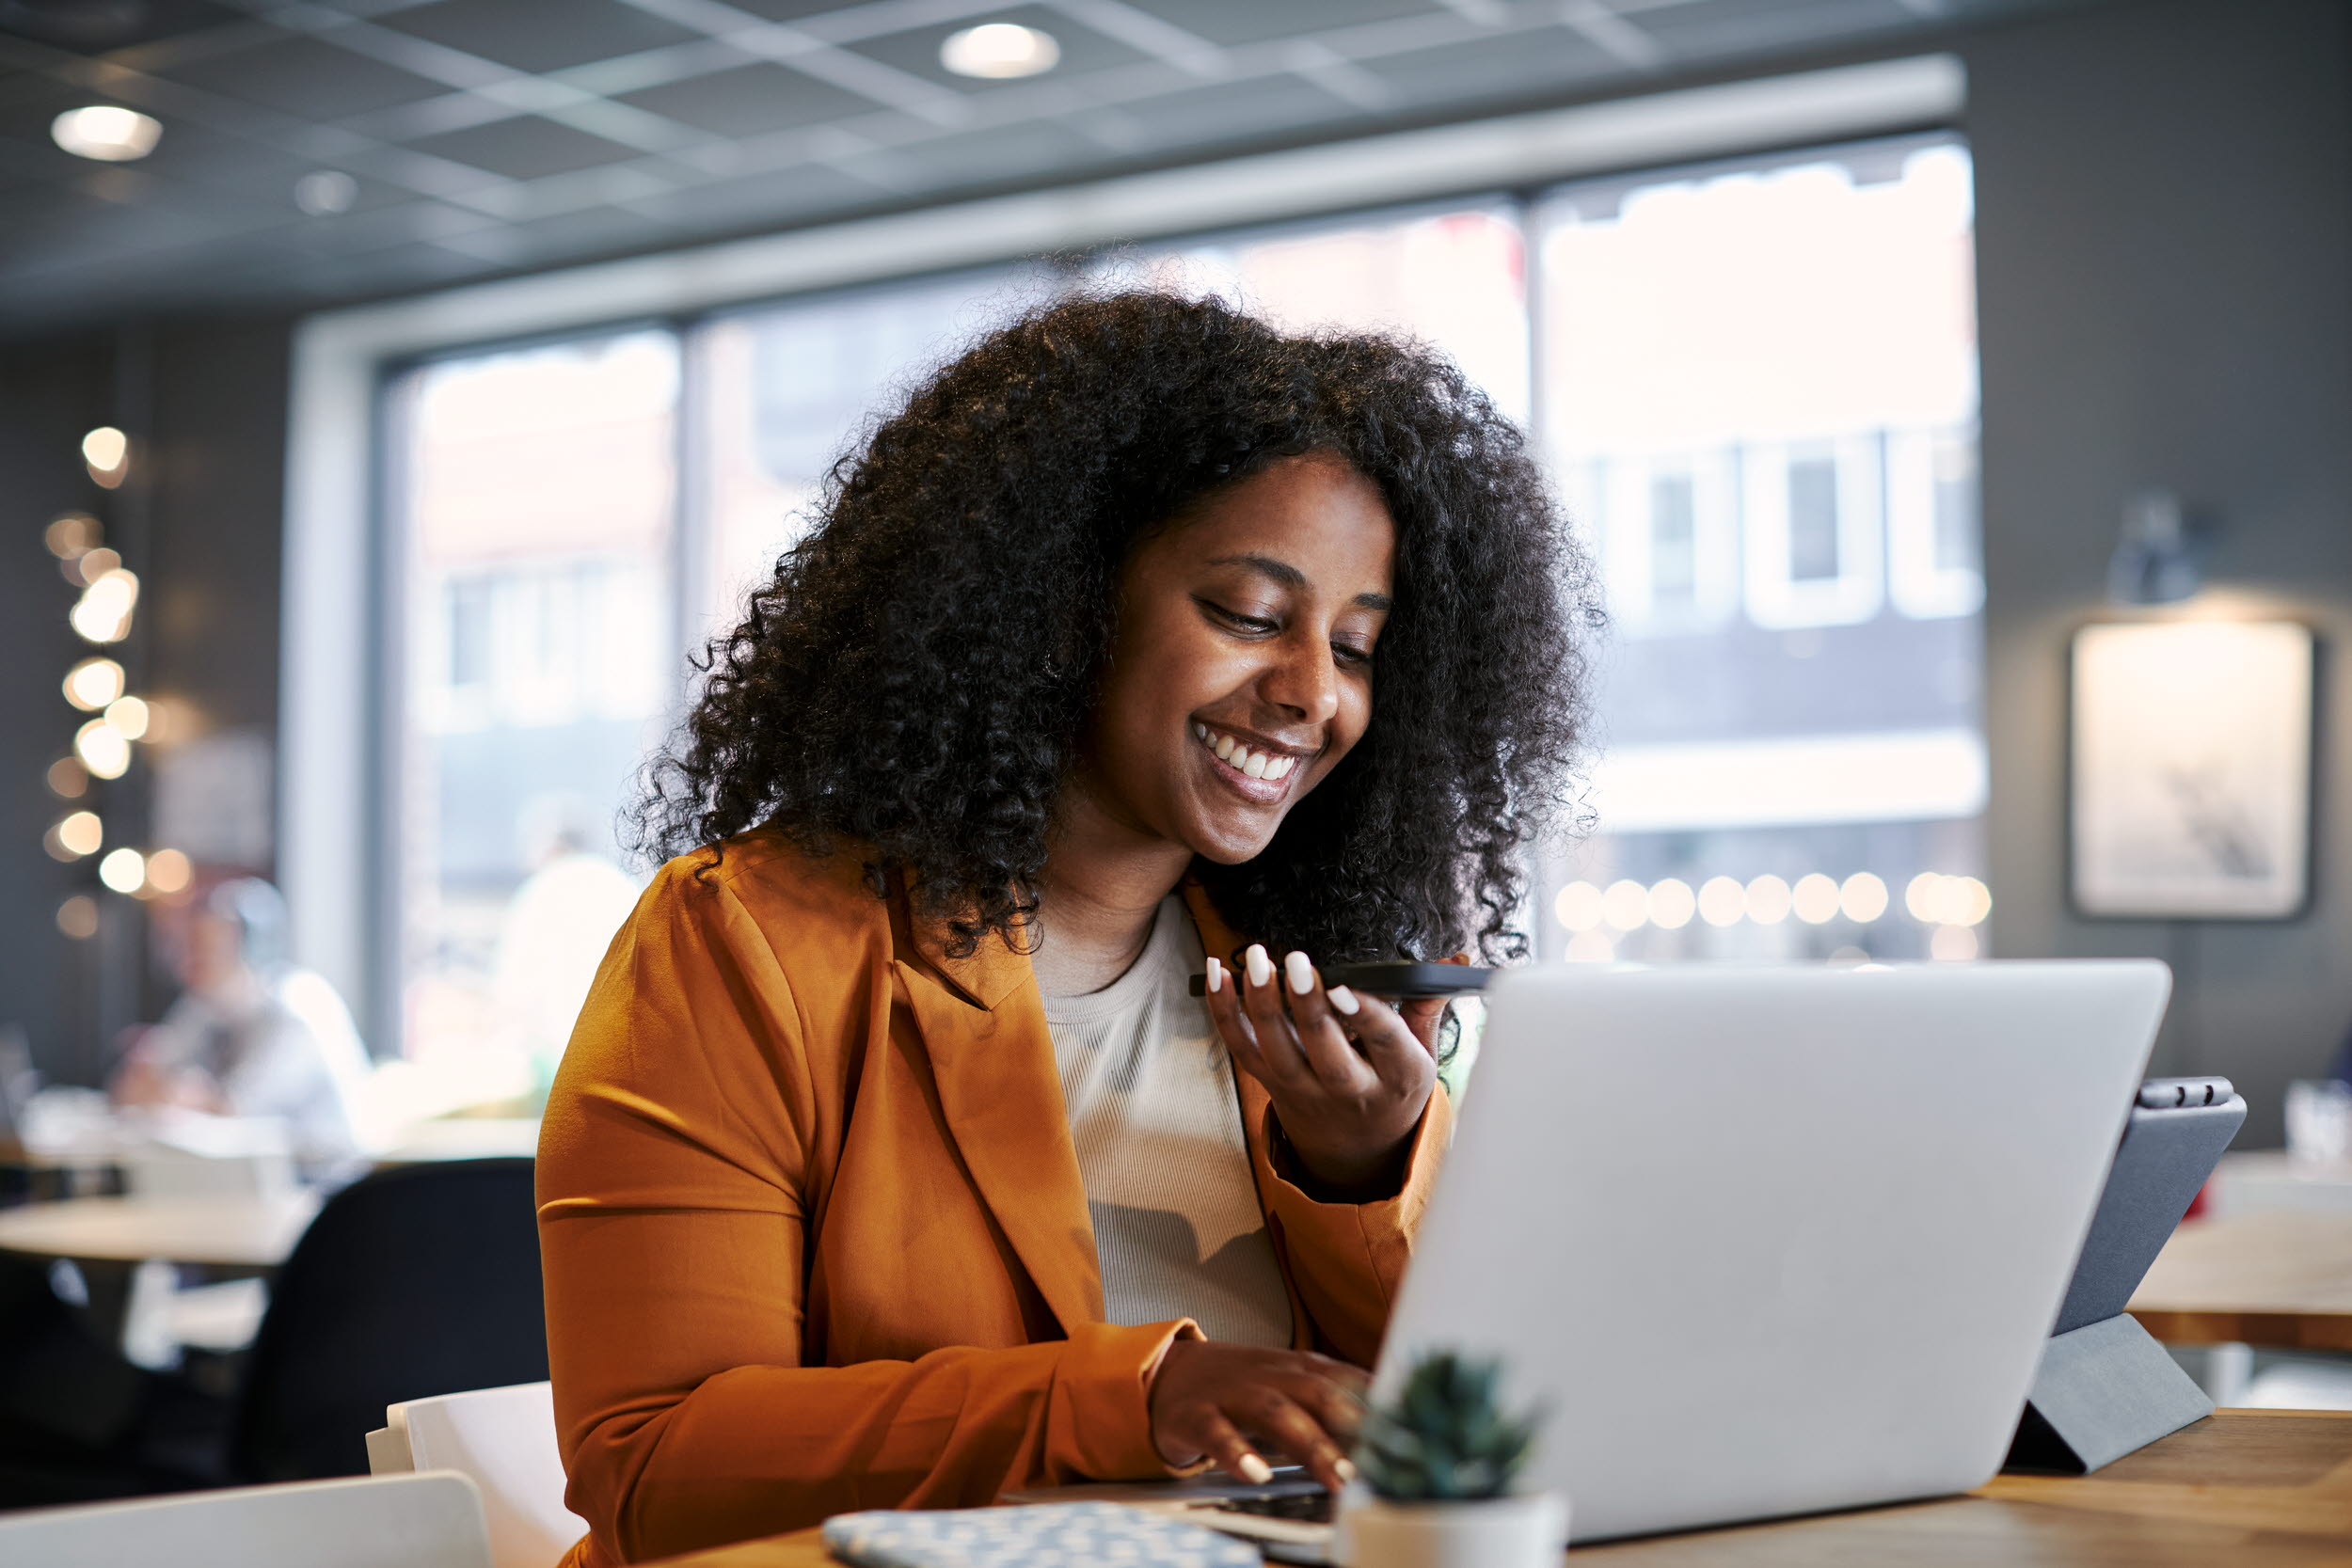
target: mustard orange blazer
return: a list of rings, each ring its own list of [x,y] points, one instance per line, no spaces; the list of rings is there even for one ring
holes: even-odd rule
[[[1121,1327],[1104,1323],[1097,1257],[1041,1003],[1027,959],[989,938],[970,958],[946,958],[938,933],[914,925],[904,896],[874,897],[852,851],[813,861],[771,833],[751,833],[663,866],[611,947],[579,1021],[547,1107],[536,1176],[552,1380],[570,1506],[593,1527],[566,1562],[591,1568],[803,1528],[844,1510],[982,1505],[1009,1487],[1168,1474],[1151,1440],[1146,1402],[1150,1372],[1188,1322]],[[1298,1345],[1370,1365],[1451,1125],[1443,1091],[1432,1097],[1397,1196],[1359,1205],[1318,1203],[1269,1163],[1264,1090],[1236,1075],[1256,1187],[1291,1299]],[[1235,942],[1197,892],[1190,903],[1208,952],[1230,953]]]

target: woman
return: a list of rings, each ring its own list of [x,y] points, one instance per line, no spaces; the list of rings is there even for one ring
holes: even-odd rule
[[[1434,1069],[1436,1016],[1322,986],[1316,961],[1514,952],[1518,849],[1556,802],[1579,716],[1571,608],[1583,581],[1517,431],[1434,354],[1376,337],[1289,338],[1218,304],[1130,293],[1061,302],[993,335],[941,372],[836,468],[812,533],[751,598],[644,809],[652,842],[675,851],[608,954],[554,1086],[538,1165],[551,1361],[572,1505],[593,1527],[574,1560],[602,1564],[794,1528],[856,1507],[976,1505],[1020,1485],[1166,1475],[1206,1461],[1258,1479],[1274,1454],[1340,1482],[1355,1407],[1450,1121]]]

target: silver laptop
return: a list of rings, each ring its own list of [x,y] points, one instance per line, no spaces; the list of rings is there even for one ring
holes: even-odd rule
[[[1981,1484],[2001,1465],[2146,1061],[2170,985],[2161,963],[2128,961],[1813,968],[1541,966],[1496,977],[1482,1050],[1375,1376],[1376,1395],[1398,1384],[1416,1352],[1443,1347],[1502,1357],[1512,1392],[1550,1411],[1527,1483],[1565,1493],[1578,1542],[1946,1495]],[[1281,1557],[1313,1559],[1322,1544],[1300,1498],[1245,1495],[1312,1491],[1297,1481],[1264,1489],[1193,1484],[1187,1515],[1258,1537]]]

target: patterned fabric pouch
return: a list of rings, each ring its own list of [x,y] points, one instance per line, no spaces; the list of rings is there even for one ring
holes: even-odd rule
[[[1070,1503],[946,1511],[874,1511],[835,1516],[823,1524],[823,1542],[833,1556],[858,1568],[1260,1568],[1260,1554],[1248,1544],[1196,1525],[1110,1503]]]

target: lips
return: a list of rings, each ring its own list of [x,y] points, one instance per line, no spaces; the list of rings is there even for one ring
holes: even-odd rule
[[[1295,754],[1248,747],[1232,736],[1195,721],[1192,726],[1196,739],[1216,756],[1249,779],[1278,782],[1287,777],[1300,760]]]
[[[1195,721],[1191,726],[1196,743],[1210,754],[1210,768],[1221,784],[1244,800],[1260,806],[1277,805],[1286,798],[1299,774],[1299,764],[1311,759],[1311,753],[1274,749],[1261,740],[1254,745],[1233,735]]]

